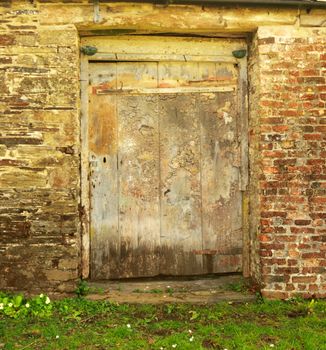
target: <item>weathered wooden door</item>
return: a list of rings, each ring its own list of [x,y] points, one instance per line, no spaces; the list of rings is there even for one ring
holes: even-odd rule
[[[239,69],[235,63],[200,61],[189,62],[164,61],[122,62],[95,62],[90,64],[89,146],[90,161],[91,229],[91,277],[97,279],[168,275],[185,275],[242,271],[242,195],[240,189],[240,169],[241,157],[239,115]]]

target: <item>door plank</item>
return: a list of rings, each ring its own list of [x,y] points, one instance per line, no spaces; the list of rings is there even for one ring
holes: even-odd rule
[[[119,258],[118,208],[118,187],[117,164],[117,126],[116,103],[116,97],[111,95],[97,95],[93,94],[91,98],[89,120],[89,130],[90,164],[91,172],[90,177],[91,209],[92,213],[90,222],[91,238],[91,277],[95,279],[107,278],[110,274],[110,271],[117,269]]]
[[[184,275],[202,273],[202,257],[194,254],[192,250],[202,249],[201,218],[200,156],[200,143],[198,110],[196,105],[197,99],[195,94],[172,94],[170,95],[159,95],[160,141],[161,196],[161,254],[160,270],[161,274]]]
[[[128,277],[151,276],[158,274],[158,257],[155,250],[160,244],[159,190],[159,154],[158,111],[157,96],[146,95],[118,96],[117,108],[119,120],[119,225],[121,248],[120,268],[116,277]]]
[[[209,273],[226,272],[233,272],[241,269],[242,235],[241,193],[239,189],[240,173],[240,150],[237,131],[237,114],[236,93],[212,93],[200,95],[199,107],[201,111],[201,145],[202,191],[203,245],[205,249],[215,251],[215,254],[207,254],[204,258],[205,271]]]

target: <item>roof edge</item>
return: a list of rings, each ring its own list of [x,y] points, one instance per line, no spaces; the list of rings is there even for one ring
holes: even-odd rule
[[[182,5],[195,5],[230,6],[246,6],[269,7],[284,7],[311,8],[317,8],[326,9],[326,0],[270,0],[266,1],[256,0],[151,0],[111,0],[110,2],[127,2],[150,3],[167,5],[171,4]],[[94,2],[100,3],[102,2],[106,2],[108,1],[95,0]]]

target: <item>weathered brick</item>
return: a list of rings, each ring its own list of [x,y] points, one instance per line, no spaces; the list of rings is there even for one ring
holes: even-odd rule
[[[325,217],[322,211],[326,209],[325,192],[321,181],[324,181],[326,152],[322,151],[326,146],[323,142],[326,129],[324,125],[325,106],[322,93],[326,91],[324,73],[319,57],[324,55],[323,45],[317,46],[321,36],[306,29],[311,34],[309,44],[302,29],[293,30],[290,35],[280,29],[275,31],[275,43],[286,43],[286,55],[283,48],[268,43],[264,38],[273,37],[265,32],[258,30],[256,45],[258,51],[264,59],[259,60],[259,69],[255,72],[264,85],[263,96],[257,109],[253,109],[259,125],[259,119],[264,128],[259,128],[264,134],[256,141],[261,152],[258,156],[260,160],[259,176],[261,215],[261,223],[260,230],[267,239],[261,239],[260,254],[264,268],[261,272],[265,284],[266,296],[272,297],[273,292],[287,292],[291,295],[301,291],[305,296],[320,290],[318,277],[324,274],[323,267],[325,256],[321,243],[324,235],[317,233],[316,228],[323,229]],[[291,276],[293,283],[272,278],[269,268],[277,275]],[[275,254],[288,256],[285,267],[282,262],[273,261]],[[283,243],[285,251],[272,249]],[[271,51],[273,45],[273,55],[265,58],[265,54]],[[282,224],[277,221],[283,219]]]
[[[284,291],[280,291],[270,290],[263,289],[262,292],[262,296],[269,299],[286,299],[290,296],[289,295],[288,293]]]
[[[293,276],[292,278],[292,282],[295,283],[308,283],[308,284],[316,281],[316,276]]]
[[[295,225],[306,226],[310,224],[311,222],[311,220],[298,219],[294,221]]]

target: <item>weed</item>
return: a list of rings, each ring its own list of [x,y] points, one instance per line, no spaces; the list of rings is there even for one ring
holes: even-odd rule
[[[150,294],[162,294],[163,292],[163,290],[159,289],[154,289],[146,290],[136,289],[131,292],[136,293],[143,293],[147,294],[145,293]]]
[[[171,297],[173,295],[174,291],[174,289],[170,287],[167,287],[166,289],[166,293],[168,293]]]
[[[79,298],[85,296],[90,293],[91,289],[88,285],[87,281],[80,279],[78,282],[76,290],[75,288],[75,293]]]
[[[303,300],[304,299],[296,299],[295,303],[292,299],[292,303],[295,305],[293,309],[289,311],[288,316],[291,317],[295,317],[311,315],[315,313],[316,305],[317,307],[317,302],[313,299],[308,302]]]
[[[248,285],[243,281],[238,281],[240,282],[231,283],[226,286],[226,289],[232,291],[237,292],[244,293],[248,291]]]
[[[166,307],[166,312],[167,314],[171,314],[175,311],[176,307],[176,305],[174,304],[167,304]]]
[[[201,316],[200,315],[197,311],[193,310],[191,310],[190,309],[189,314],[191,314],[190,320],[192,321],[197,319]]]

